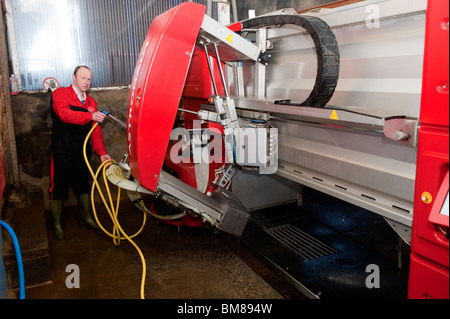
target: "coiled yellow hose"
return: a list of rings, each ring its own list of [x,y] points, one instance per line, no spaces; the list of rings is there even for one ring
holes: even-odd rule
[[[114,246],[120,246],[120,241],[125,239],[133,245],[137,251],[141,259],[143,268],[142,275],[140,293],[141,299],[145,299],[144,289],[145,291],[146,269],[146,261],[142,252],[138,245],[131,239],[135,237],[143,230],[146,222],[146,215],[144,212],[144,216],[142,226],[134,235],[128,236],[122,228],[117,218],[118,217],[121,189],[119,186],[118,191],[117,202],[115,206],[112,199],[110,190],[106,181],[106,169],[115,161],[102,163],[95,174],[94,173],[87,157],[86,148],[87,144],[92,133],[99,124],[95,123],[86,137],[83,147],[83,153],[85,161],[93,179],[93,183],[91,191],[91,203],[95,220],[104,233],[113,238]],[[106,230],[100,222],[97,215],[95,207],[95,192],[96,188],[113,223],[113,232],[112,234]],[[109,206],[106,201],[97,179],[99,174],[102,170],[109,201]]]

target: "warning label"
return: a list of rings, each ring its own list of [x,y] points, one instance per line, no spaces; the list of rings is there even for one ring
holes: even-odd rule
[[[332,115],[331,113],[330,119],[337,120],[339,120],[339,118],[336,111],[337,110],[333,110]]]

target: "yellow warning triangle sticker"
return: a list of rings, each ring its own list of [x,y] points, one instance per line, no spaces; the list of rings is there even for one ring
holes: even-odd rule
[[[330,119],[337,120],[339,120],[339,118],[336,111],[337,110],[333,110],[332,115],[331,113]]]
[[[225,39],[231,43],[233,43],[233,35],[232,34]]]

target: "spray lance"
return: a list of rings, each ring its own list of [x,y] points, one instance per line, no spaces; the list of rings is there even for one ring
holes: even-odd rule
[[[108,118],[114,120],[112,121],[123,127],[124,128],[128,127],[127,126],[126,123],[120,120],[114,116],[110,113],[106,111],[102,110],[101,112],[105,114]]]
[[[127,124],[114,116],[110,113],[104,110],[101,111],[101,112],[114,122],[125,129],[127,128]],[[130,170],[130,169],[127,163],[128,158],[128,154],[124,154],[125,158],[121,160],[118,164],[119,166],[125,170],[125,172],[129,172]]]

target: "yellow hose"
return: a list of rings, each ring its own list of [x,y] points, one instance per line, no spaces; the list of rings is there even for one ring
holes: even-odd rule
[[[120,187],[118,187],[118,192],[117,203],[115,206],[111,197],[111,193],[106,180],[106,168],[113,164],[109,162],[102,163],[95,174],[94,173],[87,157],[86,148],[88,141],[92,133],[99,124],[95,123],[86,137],[83,147],[83,153],[85,161],[93,179],[93,183],[91,191],[91,203],[94,217],[100,228],[109,236],[113,238],[114,245],[118,246],[120,245],[120,241],[126,239],[135,247],[141,259],[143,268],[140,293],[141,299],[145,299],[144,293],[146,274],[146,261],[139,247],[132,239],[142,231],[146,222],[146,215],[145,212],[142,226],[134,236],[128,236],[122,228],[117,218],[119,209],[120,195]],[[105,207],[113,223],[113,232],[112,234],[105,229],[98,219],[95,207],[95,188],[98,191]],[[102,169],[109,201],[109,206],[107,203],[97,180],[99,174]],[[120,236],[121,233],[123,237]]]

